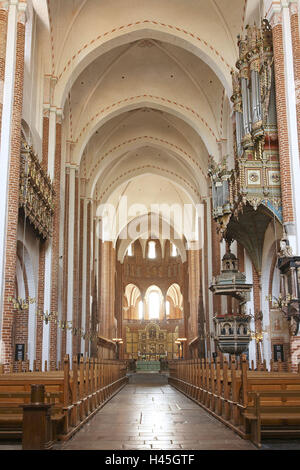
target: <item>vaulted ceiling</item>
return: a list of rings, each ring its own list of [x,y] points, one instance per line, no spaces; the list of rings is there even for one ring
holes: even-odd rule
[[[120,197],[126,195],[131,203],[140,202],[151,212],[151,204],[159,203],[195,205],[208,195],[207,164],[209,154],[218,159],[225,155],[232,157],[231,72],[237,59],[237,35],[243,32],[247,16],[255,14],[259,0],[241,0],[151,0],[46,0],[32,0],[40,19],[40,35],[49,51],[51,59],[45,67],[55,82],[51,99],[54,105],[63,109],[65,141],[69,147],[65,162],[79,165],[85,196],[93,198],[100,204],[107,202],[116,204]]]

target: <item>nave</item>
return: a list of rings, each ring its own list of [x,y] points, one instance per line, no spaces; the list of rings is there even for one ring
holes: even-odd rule
[[[255,449],[254,445],[242,439],[232,431],[207,413],[196,404],[168,384],[167,377],[158,373],[140,373],[131,375],[129,383],[70,440],[64,444],[57,444],[55,449],[70,450],[173,450],[251,450]]]
[[[211,416],[216,417],[259,447],[264,436],[300,436],[300,184],[299,132],[300,112],[300,0],[75,0],[0,0],[0,439],[23,439],[23,449],[78,448],[85,446],[121,448],[164,446],[226,449],[236,445],[249,446]],[[126,384],[127,374],[150,366],[169,372],[170,385],[155,382],[161,375],[131,375],[140,381]],[[34,429],[27,405],[49,406],[48,420],[40,419],[38,431]],[[173,389],[171,385],[199,402],[200,408]]]

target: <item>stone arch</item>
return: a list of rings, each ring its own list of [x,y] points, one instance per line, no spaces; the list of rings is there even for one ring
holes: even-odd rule
[[[63,108],[67,95],[73,84],[86,67],[87,67],[96,59],[103,54],[117,47],[145,38],[157,40],[178,46],[194,54],[211,68],[224,86],[228,96],[231,96],[232,87],[230,71],[231,67],[216,49],[198,36],[170,25],[149,20],[144,20],[126,26],[130,31],[126,31],[126,27],[113,28],[110,33],[116,37],[110,38],[108,32],[99,36],[85,45],[70,59],[66,63],[60,74],[58,74],[58,79],[54,95],[54,105],[59,108]],[[115,34],[118,29],[118,35]]]
[[[218,139],[212,130],[209,125],[197,111],[167,98],[150,95],[140,95],[136,96],[130,96],[119,102],[113,103],[107,107],[99,110],[97,114],[91,117],[82,129],[78,137],[78,141],[74,150],[74,162],[79,164],[85,149],[89,141],[96,131],[106,123],[115,117],[130,111],[141,108],[149,108],[162,111],[168,114],[173,115],[187,124],[200,136],[207,150],[210,155],[219,155]]]
[[[119,262],[123,262],[125,256],[128,248],[129,244],[133,243],[141,237],[149,236],[149,229],[139,235],[133,240],[126,238],[122,238],[119,246],[117,255]],[[175,234],[176,238],[172,237],[171,238],[172,243],[176,246],[181,257],[183,264],[186,260],[186,253],[184,241],[175,230],[174,236]],[[155,235],[159,240],[160,234],[158,231],[152,230],[152,234]],[[164,245],[161,243],[162,257],[164,252]],[[116,239],[119,240],[122,233],[122,229]],[[151,214],[148,213],[142,216],[148,218]],[[143,256],[146,257],[145,245],[143,251]],[[165,220],[161,215],[158,219]]]
[[[167,291],[166,296],[166,302],[169,301],[170,303],[170,313],[169,318],[172,319],[182,319],[183,317],[183,295],[182,295],[180,286],[176,283],[172,283],[174,284],[170,285]]]
[[[36,304],[37,300],[33,266],[31,258],[25,245],[19,239],[17,242],[17,277],[18,289],[22,298],[23,294],[26,300],[32,299],[34,303],[29,303],[28,310],[22,313],[29,316],[25,321],[27,333],[26,332],[27,342],[27,354],[31,370],[32,370],[35,357],[36,339]]]
[[[273,284],[277,254],[277,250],[278,249],[282,231],[281,227],[277,221],[274,221],[275,225],[269,224],[265,234],[262,261],[262,266],[261,283],[262,287],[261,294],[261,308],[264,313],[263,320],[263,328],[270,330],[271,315],[270,308],[270,303],[268,300],[268,296],[272,294],[274,288]],[[271,358],[272,354],[271,349],[271,338],[264,336],[263,345],[265,357],[268,363]],[[277,281],[279,289],[279,276]]]
[[[154,320],[161,320],[164,316],[165,309],[164,300],[164,296],[162,292],[161,288],[156,285],[152,285],[147,288],[144,298],[144,303],[145,309],[144,311],[145,315],[145,319]],[[159,309],[158,316],[154,318],[154,317],[151,316],[151,297],[154,293],[158,296],[159,300]]]
[[[125,320],[129,320],[133,319],[137,320],[139,319],[138,310],[138,302],[142,299],[142,295],[140,289],[136,284],[131,283],[126,285],[124,293],[124,299],[126,299],[126,306],[123,305],[123,317]]]
[[[175,185],[182,189],[189,197],[189,198],[195,207],[201,202],[202,195],[200,195],[199,189],[194,186],[187,180],[168,168],[158,167],[155,165],[147,164],[126,171],[125,173],[118,176],[103,190],[98,199],[101,203],[97,205],[99,208],[101,204],[108,204],[109,198],[112,194],[121,184],[130,182],[131,181],[138,176],[142,176],[148,174],[161,176],[167,180],[169,180]],[[100,216],[99,210],[97,210],[98,214],[96,214]]]
[[[146,136],[134,142],[131,140],[124,147],[119,145],[117,149],[111,153],[108,151],[104,156],[103,155],[89,172],[89,176],[88,183],[87,192],[92,198],[97,183],[105,169],[115,161],[117,161],[123,154],[137,150],[147,145],[159,149],[167,150],[169,156],[170,155],[174,154],[175,158],[177,157],[179,161],[181,161],[193,172],[200,172],[204,182],[206,182],[207,178],[202,169],[200,163],[195,160],[192,155],[188,155],[183,149],[173,148],[171,147],[171,143],[163,142],[153,142],[153,139]],[[92,173],[96,170],[96,171],[92,178]]]

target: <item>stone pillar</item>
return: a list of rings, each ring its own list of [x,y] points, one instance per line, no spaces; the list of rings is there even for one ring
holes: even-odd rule
[[[59,252],[59,235],[60,213],[60,193],[61,149],[61,112],[55,107],[50,107],[49,112],[49,118],[45,117],[44,120],[49,119],[49,127],[47,121],[44,121],[44,128],[45,132],[49,128],[48,138],[47,161],[43,157],[43,163],[55,187],[55,210],[53,222],[53,235],[51,239],[47,240],[44,247],[45,253],[44,301],[43,311],[46,313],[55,312],[58,308],[58,274]],[[43,328],[42,361],[43,367],[45,361],[55,363],[56,361],[57,337],[57,329],[55,324],[52,320],[46,324],[44,321]]]
[[[262,331],[262,322],[260,318],[261,304],[261,275],[256,271],[255,267],[252,262],[253,287],[253,298],[254,306],[255,328],[255,332],[257,333],[261,333]],[[258,345],[256,348],[256,360],[259,364],[264,358],[261,357],[261,355],[260,346]]]
[[[78,328],[81,329],[82,321],[82,303],[83,281],[83,234],[84,226],[83,228],[84,205],[84,197],[80,197],[79,208],[79,253],[78,276]],[[76,343],[77,347],[78,353],[81,353],[81,336],[78,334]]]
[[[212,247],[212,276],[214,277],[220,274],[221,266],[220,243],[220,237],[217,231],[217,225],[215,221],[211,218],[211,237],[212,243],[211,241]],[[222,313],[221,304],[221,297],[217,295],[213,295],[213,315]]]
[[[103,242],[101,252],[102,250],[101,269],[101,281],[102,279],[101,288],[101,316],[100,331],[100,335],[106,337],[108,333],[107,319],[108,315],[109,303],[109,242]]]
[[[110,339],[112,338],[114,326],[114,304],[115,300],[114,296],[115,288],[115,252],[111,241],[103,241],[101,249],[101,312],[100,335]]]
[[[295,254],[300,253],[300,185],[296,182],[300,182],[300,174],[299,155],[295,84],[291,24],[289,6],[290,1],[286,0],[284,1],[271,3],[268,13],[268,18],[272,27],[273,39],[275,74],[277,119],[278,125],[279,147],[281,175],[282,202],[283,208],[283,220],[290,243]]]
[[[75,175],[75,190],[74,213],[74,232],[73,255],[73,308],[72,323],[73,329],[71,332],[73,336],[72,340],[73,344],[72,349],[72,354],[75,355],[79,352],[77,348],[77,336],[75,335],[76,329],[78,326],[78,284],[79,278],[78,274],[79,260],[79,248],[78,250],[79,234],[79,183],[78,168]]]
[[[75,238],[75,223],[76,211],[75,213],[76,206],[75,202],[76,194],[76,178],[77,166],[73,165],[68,165],[69,171],[69,188],[68,221],[69,221],[68,228],[68,273],[67,296],[67,318],[66,318],[68,327],[72,327],[73,323],[74,301],[74,266],[75,258],[74,254]],[[73,350],[73,337],[71,329],[67,329],[66,338],[66,353],[72,358]]]
[[[87,333],[90,329],[91,323],[90,319],[91,305],[90,299],[91,293],[91,242],[92,220],[92,201],[89,200],[87,208],[87,240],[86,263],[86,309],[85,330]],[[90,354],[90,343],[88,337],[85,340],[85,350],[86,354]]]
[[[12,346],[13,342],[12,333],[14,314],[11,302],[7,301],[9,297],[15,295],[16,249],[19,202],[19,189],[21,134],[21,124],[23,100],[24,68],[25,26],[25,20],[26,2],[21,2],[17,0],[11,0],[8,4],[7,34],[3,96],[3,106],[2,111],[5,116],[1,124],[1,138],[0,157],[1,165],[0,188],[0,321],[1,339],[4,345],[3,362],[10,363],[14,360]]]
[[[87,232],[88,228],[87,219],[88,199],[83,197],[82,202],[83,217],[82,220],[83,227],[82,236],[82,281],[83,279],[82,288],[82,293],[81,316],[81,328],[85,333],[86,329],[86,324],[87,288],[87,245]],[[81,337],[81,353],[85,355],[85,340]]]
[[[99,331],[101,316],[101,309],[100,311],[101,305],[101,282],[102,284],[101,275],[101,270],[102,250],[102,242],[100,237],[100,233],[101,221],[98,219],[96,227],[96,238],[98,245],[98,297],[97,306],[98,310],[97,314],[98,330]]]
[[[37,307],[38,311],[44,311],[44,301],[45,279],[45,265],[46,245],[44,242],[40,242],[39,257],[38,284]],[[49,136],[49,107],[45,106],[43,113],[43,129],[42,152],[42,159],[41,164],[44,170],[47,171],[48,165],[48,158]],[[43,331],[43,319],[39,316],[37,316],[36,321],[36,358],[37,366],[40,370],[42,362],[42,353]]]
[[[61,134],[62,130],[61,117],[62,116],[58,115],[56,125],[56,147],[55,154],[54,177],[53,184],[54,182],[55,198],[54,202],[55,208],[53,223],[52,249],[51,296],[51,312],[58,312],[58,300],[59,278],[59,245],[61,206],[61,192],[60,188],[61,178]],[[54,367],[57,362],[57,327],[56,323],[52,322],[50,328],[50,361]]]
[[[206,323],[207,341],[208,355],[211,356],[212,348],[211,334],[214,330],[213,321],[212,322],[213,314],[213,294],[209,289],[209,285],[212,279],[212,255],[211,232],[211,206],[210,208],[211,201],[208,197],[204,202],[204,258],[205,272],[204,295],[205,297]]]
[[[273,31],[274,54],[276,89],[277,119],[278,123],[282,194],[283,208],[283,220],[294,255],[300,254],[300,189],[299,134],[299,124],[297,120],[297,113],[299,117],[299,99],[297,95],[299,88],[299,31],[296,26],[298,8],[294,0],[281,0],[281,3],[273,2],[270,7],[268,15]],[[297,364],[297,337],[290,337],[290,351],[293,367]]]
[[[64,358],[66,354],[66,331],[63,327],[66,321],[66,317],[68,296],[68,244],[69,222],[69,179],[70,175],[68,165],[65,168],[65,191],[64,210],[63,233],[63,280],[62,299],[61,332],[61,355],[60,359]]]

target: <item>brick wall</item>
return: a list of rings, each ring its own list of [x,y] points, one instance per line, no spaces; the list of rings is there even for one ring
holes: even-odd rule
[[[13,344],[25,344],[25,350],[27,353],[28,335],[28,317],[29,313],[28,310],[19,310],[15,312],[14,323],[14,331]],[[22,278],[24,285],[25,294],[25,298],[29,298],[29,292],[27,276],[26,269],[23,258],[20,254],[18,257],[22,273]],[[19,292],[16,292],[17,296],[19,296]],[[25,357],[26,360],[26,354]]]
[[[61,123],[56,123],[56,145],[55,158],[54,181],[53,181],[55,193],[55,201],[54,199],[55,209],[53,223],[52,250],[51,281],[51,312],[58,312],[58,287],[59,265],[59,244],[60,222],[60,190],[61,168]],[[50,360],[52,367],[56,365],[57,357],[57,325],[53,322],[50,323]]]
[[[83,289],[83,247],[84,215],[84,206],[85,202],[84,198],[80,198],[80,207],[79,230],[79,265],[78,263],[79,268],[78,279],[78,327],[81,328],[82,320],[82,311]],[[79,334],[77,340],[77,349],[79,353],[81,346],[81,338]]]
[[[220,244],[220,236],[217,232],[217,226],[216,222],[215,222],[212,217],[212,224],[211,222],[212,232],[212,272],[213,276],[216,276],[220,274],[221,265]],[[213,314],[222,312],[221,311],[221,297],[214,294],[213,299]]]
[[[297,119],[298,125],[300,120],[300,49],[299,26],[299,14],[295,12],[294,14],[291,14],[291,29],[293,49],[294,69],[295,86],[296,94],[296,107]],[[298,126],[298,143],[300,146],[300,124]]]
[[[91,283],[91,262],[90,264],[91,256],[91,241],[92,219],[92,205],[90,200],[87,207],[87,263],[86,296],[86,328],[85,326],[86,331],[90,331],[90,305]],[[89,339],[86,339],[85,344],[85,350],[87,354],[89,350]]]
[[[3,93],[1,89],[4,81],[5,69],[6,47],[7,25],[8,14],[7,10],[3,9],[0,9],[0,144],[1,142],[1,136],[2,114],[2,110],[3,104],[2,106],[3,98]]]
[[[8,300],[10,296],[14,297],[15,285],[16,259],[17,241],[17,233],[19,202],[20,155],[21,137],[21,125],[23,98],[24,66],[25,25],[21,23],[17,23],[17,30],[16,59],[14,97],[12,119],[11,150],[9,171],[7,228],[6,243],[6,255],[4,271],[4,301],[2,338],[5,345],[5,363],[9,363],[13,360],[12,341],[13,343],[12,332],[14,313],[12,305]]]
[[[79,198],[79,183],[78,172],[76,172],[75,183],[75,206],[74,229],[74,252],[73,275],[73,316],[72,320],[73,322],[73,326],[76,327],[78,323],[78,297],[79,291],[78,278],[79,280],[78,274],[79,258],[78,245],[79,233],[78,235],[79,225],[78,220]],[[77,341],[77,336],[73,334],[72,343],[72,349],[73,355],[76,355],[78,351],[77,346],[78,342]]]
[[[254,311],[254,315],[258,315],[261,310],[261,275],[257,272],[255,267],[253,263],[252,264],[253,288],[253,295]],[[256,319],[255,322],[255,331],[257,332],[261,332],[262,328],[262,324],[261,320]],[[260,351],[259,347],[256,350],[256,361],[260,361],[263,359],[258,357],[258,351]]]
[[[67,303],[68,281],[68,241],[69,219],[69,188],[70,176],[67,170],[65,176],[65,199],[64,222],[64,229],[63,262],[63,286],[62,309],[62,321],[66,321]],[[62,331],[61,339],[62,343],[61,348],[61,358],[65,357],[66,351],[66,330]]]
[[[278,127],[279,147],[281,178],[282,208],[283,206],[283,219],[284,223],[294,221],[292,193],[291,178],[290,157],[288,135],[287,109],[286,102],[285,71],[284,60],[283,37],[283,33],[282,24],[277,24],[272,28],[273,37],[274,59],[275,73],[276,95],[277,123]]]

